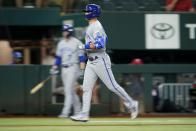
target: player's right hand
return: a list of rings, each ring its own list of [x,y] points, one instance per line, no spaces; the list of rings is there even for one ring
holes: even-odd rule
[[[95,45],[92,43],[90,43],[90,49],[95,49]]]
[[[52,75],[57,75],[59,72],[58,67],[55,65],[53,65],[52,68],[51,68],[49,73]]]

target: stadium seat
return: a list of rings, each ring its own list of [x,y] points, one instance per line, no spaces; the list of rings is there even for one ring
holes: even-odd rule
[[[196,0],[193,0],[193,5],[196,10]]]
[[[162,11],[166,11],[165,10],[166,1],[164,0],[157,0],[157,2],[158,2],[160,6],[160,10]]]
[[[86,1],[81,1],[79,2],[78,2],[75,8],[75,9],[77,12],[81,12],[81,10],[85,9],[85,7],[87,3]]]
[[[165,0],[156,0],[161,6],[165,6],[166,2]]]
[[[83,9],[84,8],[86,3],[93,3],[101,5],[102,9],[105,11],[164,11],[165,1],[163,0],[86,0],[88,1],[83,1],[78,5],[81,5],[77,8]],[[196,3],[196,0],[194,0],[195,1]]]
[[[160,11],[161,9],[161,7],[159,3],[155,0],[147,0],[144,4],[144,11]]]
[[[128,11],[138,11],[139,8],[137,3],[136,3],[132,1],[133,2],[130,2],[122,3],[122,6],[123,10]]]
[[[119,11],[119,10],[123,10],[122,6],[123,0],[122,1],[121,0],[103,0],[103,7],[105,4],[107,5],[108,3],[113,3],[111,4],[112,7],[111,8],[114,8],[112,10],[116,10]],[[111,10],[111,9],[110,10]]]
[[[109,2],[111,1],[109,0],[89,0],[88,4],[89,3],[93,3],[97,4],[102,5],[102,4],[104,1]]]
[[[145,2],[145,0],[134,0],[138,5],[139,6],[143,6]]]
[[[110,2],[104,2],[102,6],[103,10],[113,11],[116,10],[116,7],[114,3],[109,1]]]

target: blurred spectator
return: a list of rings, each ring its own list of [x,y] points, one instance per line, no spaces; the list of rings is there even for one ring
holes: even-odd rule
[[[46,52],[46,54],[42,59],[42,64],[45,65],[53,65],[54,64],[55,56],[55,51],[53,49],[49,48],[48,48]]]
[[[12,5],[13,4],[18,8],[22,8],[24,7],[29,8],[33,8],[35,5],[38,9],[39,8],[45,7],[49,5],[50,6],[60,6],[62,9],[63,14],[66,13],[70,13],[74,11],[74,8],[78,3],[80,1],[76,0],[32,0],[34,1],[30,0],[14,0],[7,2],[9,1],[4,0],[0,0],[0,7],[6,4],[7,3]]]
[[[23,0],[15,0],[16,7],[21,8],[23,7]]]
[[[34,0],[33,2],[30,0],[14,0],[14,3],[17,8],[30,7],[34,7],[35,4],[37,8],[45,7],[47,5],[48,1],[49,0]],[[0,0],[0,8],[2,6],[5,0]],[[13,3],[10,1],[9,1],[9,2]],[[36,3],[33,3],[34,2]]]
[[[22,57],[23,59],[23,57],[22,53],[18,51],[14,51],[13,54],[13,64],[23,64]]]
[[[179,11],[179,12],[183,11],[187,11],[194,12],[195,10],[193,6],[193,4],[192,0],[166,0],[166,11]]]
[[[156,83],[153,88],[151,93],[153,98],[153,109],[154,111],[158,111],[159,101],[159,92],[158,88],[160,84],[158,81],[157,85]]]
[[[143,83],[144,81],[143,77],[141,73],[133,73],[131,76],[131,83],[132,81],[131,88],[131,95],[134,99],[138,100],[140,104],[139,106],[139,110],[142,114],[144,111],[144,104],[143,99],[144,87]],[[140,66],[138,65],[143,65],[144,63],[142,59],[140,58],[136,58],[132,60],[131,63],[133,65]]]
[[[39,8],[46,7],[48,3],[48,0],[36,0],[36,3],[35,4],[37,8]]]
[[[75,4],[77,0],[63,0],[62,3],[62,10],[64,13],[68,13],[73,12],[74,7],[74,3]]]
[[[142,114],[144,112],[143,108],[144,110],[143,104],[144,106],[143,101],[143,95],[144,89],[143,82],[143,78],[141,73],[134,73],[132,74],[123,74],[122,79],[120,83],[121,86],[124,87],[125,90],[131,95],[133,99],[138,100],[140,104],[139,109]],[[143,60],[139,58],[137,58],[133,59],[130,63],[130,64],[138,66],[139,65],[140,65],[144,64]],[[120,111],[121,113],[125,113],[125,108],[123,104],[123,100],[121,98],[120,103]]]
[[[122,74],[121,78],[120,76],[119,79],[120,82],[119,83],[124,89],[125,90],[129,93],[130,93],[129,89],[130,90],[129,86],[131,83],[130,78],[130,74]],[[120,99],[119,103],[120,113],[119,115],[124,115],[122,114],[126,113],[126,109],[125,108],[123,99]]]
[[[55,6],[53,5],[57,6],[61,6],[62,10],[62,15],[65,15],[63,14],[73,12],[74,6],[80,1],[76,0],[48,0],[48,4],[52,6]]]
[[[139,65],[143,64],[143,60],[139,58],[136,58],[132,60],[131,63],[131,64],[135,65]]]
[[[0,40],[0,65],[3,64],[12,64],[13,63],[12,56],[12,48],[10,47],[10,43],[9,42],[4,40]]]
[[[55,51],[52,47],[52,46],[51,42],[49,38],[43,37],[41,41],[40,40],[41,48],[41,64],[46,65],[53,65],[54,63],[55,55]]]

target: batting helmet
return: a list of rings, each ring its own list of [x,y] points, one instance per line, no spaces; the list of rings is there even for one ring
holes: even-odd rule
[[[73,32],[74,30],[73,26],[70,24],[64,24],[62,27],[62,31]]]
[[[66,31],[69,32],[69,36],[73,35],[74,31],[74,27],[70,24],[64,24],[62,27],[62,31]]]
[[[87,6],[86,4],[86,9],[84,11],[86,12],[85,17],[87,19],[91,19],[99,17],[101,13],[101,9],[99,5],[93,4],[88,4]]]

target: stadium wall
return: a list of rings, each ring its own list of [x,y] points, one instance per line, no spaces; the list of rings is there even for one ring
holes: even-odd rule
[[[13,65],[11,66],[0,66],[0,70],[1,74],[0,77],[0,114],[27,114],[31,115],[38,114],[51,114],[49,115],[55,114],[55,115],[59,113],[62,106],[61,104],[52,104],[52,97],[51,80],[37,93],[33,95],[30,95],[30,89],[48,76],[48,72],[49,68],[48,66],[28,65]],[[162,73],[162,74],[173,73],[196,73],[195,65],[158,65],[151,64],[147,65],[141,65],[137,66],[131,65],[114,65],[113,70],[116,77],[121,73],[130,73],[135,74],[141,73],[144,78],[144,95],[143,99],[144,107],[144,112],[153,112],[152,105],[152,98],[151,93],[153,86],[153,74]],[[117,97],[113,94],[109,92],[107,88],[103,88],[105,85],[101,84],[100,92],[102,105],[92,105],[92,115],[102,114],[109,114],[119,112],[119,101]],[[175,79],[170,79],[170,82],[175,82]]]

